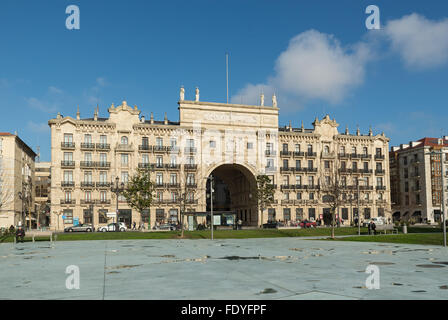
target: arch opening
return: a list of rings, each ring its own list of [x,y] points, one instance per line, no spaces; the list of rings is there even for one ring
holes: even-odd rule
[[[235,164],[223,164],[214,169],[209,176],[213,176],[214,181],[213,204],[213,208],[214,212],[234,212],[236,215],[236,221],[241,220],[243,226],[258,226],[258,210],[257,202],[255,198],[256,184],[256,178],[249,169],[241,165]],[[208,213],[211,209],[210,190],[210,181],[208,178],[206,186],[206,209]]]

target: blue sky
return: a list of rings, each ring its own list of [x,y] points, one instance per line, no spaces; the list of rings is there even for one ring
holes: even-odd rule
[[[226,102],[225,52],[230,52],[230,93],[232,102],[256,103],[262,88],[266,95],[266,105],[270,105],[270,93],[277,92],[280,110],[280,125],[287,125],[291,119],[293,126],[299,126],[302,120],[307,128],[317,115],[320,119],[327,113],[338,121],[341,133],[347,127],[354,133],[358,124],[362,133],[367,133],[370,125],[375,133],[385,132],[391,139],[391,146],[428,136],[446,134],[448,90],[448,2],[439,0],[417,1],[355,1],[351,0],[327,1],[146,1],[142,0],[116,1],[69,1],[53,0],[39,1],[1,0],[0,5],[0,131],[17,132],[34,149],[40,145],[42,161],[50,161],[50,134],[47,122],[59,112],[73,117],[79,104],[82,117],[91,117],[98,103],[101,116],[107,116],[107,108],[113,103],[118,104],[125,98],[130,105],[137,105],[148,119],[151,110],[157,119],[162,119],[166,111],[170,120],[178,121],[177,104],[180,86],[185,85],[187,99],[193,99],[195,86],[199,86],[202,101]],[[66,7],[72,4],[80,7],[80,30],[69,30],[65,28]],[[366,7],[373,4],[380,8],[381,30],[366,30]]]

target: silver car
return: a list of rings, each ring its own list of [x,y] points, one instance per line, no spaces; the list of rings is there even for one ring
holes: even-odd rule
[[[78,225],[66,227],[64,230],[64,232],[91,232],[95,230],[95,228],[90,224],[78,224]]]

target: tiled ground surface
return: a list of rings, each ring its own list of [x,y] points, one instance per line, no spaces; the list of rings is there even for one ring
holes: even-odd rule
[[[347,242],[333,242],[292,238],[275,239],[211,240],[142,240],[58,242],[52,245],[48,242],[0,245],[0,299],[238,299],[448,299],[448,250],[441,247]],[[380,271],[380,290],[369,290],[364,286],[368,275],[364,272],[369,264],[376,264]],[[80,290],[67,290],[65,268],[70,265],[77,265],[80,271]]]

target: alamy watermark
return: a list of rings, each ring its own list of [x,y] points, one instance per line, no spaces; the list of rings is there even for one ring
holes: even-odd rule
[[[71,290],[76,289],[80,289],[80,271],[78,266],[74,265],[70,265],[66,267],[65,273],[69,275],[66,279],[65,286],[66,284],[66,289]]]
[[[66,19],[65,25],[68,30],[74,30],[72,29],[79,30],[80,28],[80,10],[78,6],[74,5],[70,5],[66,7],[66,14],[70,14],[69,15]]]
[[[365,273],[369,274],[369,275],[365,281],[365,287],[368,289],[376,289],[374,290],[380,289],[380,271],[378,266],[376,265],[368,265],[366,269]]]

